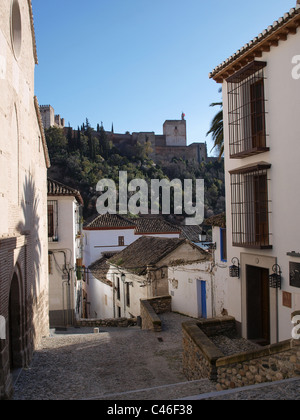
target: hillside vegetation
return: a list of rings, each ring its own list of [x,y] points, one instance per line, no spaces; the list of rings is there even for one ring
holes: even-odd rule
[[[170,156],[170,161],[160,165],[155,163],[149,156],[152,152],[150,143],[130,145],[125,149],[119,150],[110,142],[103,128],[98,125],[96,132],[87,121],[74,133],[71,129],[67,130],[52,127],[45,131],[51,162],[51,167],[48,173],[50,177],[80,191],[84,201],[84,215],[85,219],[96,213],[95,203],[99,194],[96,190],[96,184],[102,179],[112,179],[118,186],[119,178],[119,171],[128,171],[128,182],[134,179],[145,179],[149,185],[152,179],[190,179],[205,179],[205,218],[225,211],[224,165],[222,161],[196,163],[195,161],[188,161]]]

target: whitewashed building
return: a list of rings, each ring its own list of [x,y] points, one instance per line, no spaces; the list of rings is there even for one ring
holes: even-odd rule
[[[145,236],[149,236],[171,238],[179,238],[181,234],[181,229],[168,223],[159,217],[152,217],[128,218],[118,215],[113,215],[107,214],[98,216],[84,226],[84,232],[83,265],[86,272],[84,287],[86,309],[84,312],[86,317],[99,318],[114,316],[112,310],[108,309],[114,306],[107,303],[111,295],[105,279],[99,271],[99,264],[103,272],[103,261],[108,259],[116,253],[121,252],[138,239]],[[93,275],[97,271],[97,276]]]
[[[0,151],[0,304],[1,330],[6,332],[5,337],[0,336],[0,399],[10,397],[12,392],[11,371],[29,365],[34,351],[42,337],[49,333],[48,303],[48,269],[47,212],[47,169],[50,165],[37,99],[34,95],[34,77],[35,65],[38,64],[31,0],[6,0],[1,2],[0,13]]]
[[[202,316],[201,300],[209,303],[209,294],[202,295],[197,281],[210,281],[210,255],[192,243],[184,239],[143,236],[121,252],[117,254],[108,261],[110,267],[107,276],[112,285],[109,301],[113,303],[113,317],[135,317],[140,316],[140,300],[156,297],[172,295],[172,309],[187,315],[197,317]]]
[[[99,215],[89,222],[84,225],[84,254],[83,261],[85,268],[102,257],[104,253],[120,252],[139,238],[146,235],[161,237],[179,238],[181,234],[181,229],[165,221],[161,218],[157,216],[130,218],[119,215],[106,214],[104,215]]]
[[[69,325],[74,325],[75,318],[81,316],[83,299],[82,292],[82,280],[83,276],[82,269],[82,211],[83,201],[79,192],[74,189],[48,178],[48,240],[49,244],[48,248],[49,278],[49,315],[51,327],[66,327]]]
[[[236,318],[243,337],[257,341],[262,344],[274,343],[291,338],[292,325],[291,316],[293,312],[300,309],[300,207],[299,182],[300,178],[299,151],[300,128],[299,121],[300,99],[300,5],[298,5],[267,28],[260,34],[213,70],[209,77],[222,84],[223,92],[225,151],[227,226],[227,245],[228,263],[232,268],[231,277],[228,283],[228,313]]]

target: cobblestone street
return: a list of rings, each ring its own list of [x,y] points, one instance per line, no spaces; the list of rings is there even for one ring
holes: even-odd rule
[[[217,399],[252,400],[261,399],[280,400],[289,399],[293,400],[300,399],[300,379],[272,384],[268,384],[237,390],[217,392],[214,384],[207,380],[188,382],[182,372],[182,340],[181,323],[190,319],[171,312],[163,316],[163,331],[159,333],[144,331],[137,327],[122,328],[102,328],[99,334],[94,334],[91,328],[70,329],[66,332],[52,332],[50,337],[44,339],[42,347],[35,355],[32,365],[20,373],[15,388],[14,400],[116,400],[172,400],[188,398],[196,399]]]
[[[182,342],[181,323],[189,319],[176,314],[168,314],[164,319],[164,330],[160,333],[155,333],[148,331],[141,331],[139,327],[121,328],[101,328],[99,334],[93,334],[93,330],[88,328],[72,329],[66,332],[56,333],[50,337],[43,340],[43,348],[36,352],[33,362],[29,369],[22,371],[15,387],[14,399],[38,400],[43,399],[49,400],[64,399],[68,400],[77,399],[104,399],[125,398],[123,394],[130,392],[128,398],[147,399],[147,392],[131,393],[133,391],[159,387],[155,398],[178,398],[216,389],[207,381],[201,381],[191,384],[184,384],[184,393],[181,386],[167,387],[167,393],[161,394],[161,386],[188,382],[182,372]],[[153,398],[153,393],[148,398]]]

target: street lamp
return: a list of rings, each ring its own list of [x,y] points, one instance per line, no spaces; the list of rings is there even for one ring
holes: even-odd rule
[[[240,278],[240,266],[239,259],[236,257],[235,256],[232,260],[232,264],[233,264],[229,269],[230,277],[235,278]],[[236,260],[237,264],[236,266],[235,262]]]

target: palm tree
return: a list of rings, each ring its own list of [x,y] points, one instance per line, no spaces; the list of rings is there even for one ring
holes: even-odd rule
[[[224,141],[223,120],[223,103],[221,102],[217,102],[215,103],[210,104],[211,107],[220,106],[221,110],[216,114],[211,123],[211,125],[210,129],[207,133],[207,137],[211,133],[214,143],[212,150],[216,148],[218,152],[220,161],[224,152]],[[220,88],[219,93],[223,92]]]

